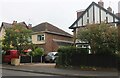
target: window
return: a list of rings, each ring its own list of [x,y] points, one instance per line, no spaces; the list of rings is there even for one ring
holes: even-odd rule
[[[37,41],[43,41],[45,39],[44,35],[37,35]]]

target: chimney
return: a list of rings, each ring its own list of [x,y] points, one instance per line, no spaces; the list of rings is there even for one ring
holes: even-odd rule
[[[17,24],[17,21],[13,21],[13,25]]]
[[[112,8],[110,7],[108,7],[107,10],[112,13]]]
[[[79,18],[82,14],[84,11],[85,10],[80,10],[78,11],[77,12],[77,18]]]
[[[98,2],[98,6],[99,5],[102,7],[104,7],[104,2],[101,1],[103,0],[101,0]]]
[[[120,13],[120,0],[118,3],[118,13]]]
[[[120,13],[116,13],[116,16],[120,18]]]
[[[32,24],[28,24],[28,28],[31,29],[32,28]]]

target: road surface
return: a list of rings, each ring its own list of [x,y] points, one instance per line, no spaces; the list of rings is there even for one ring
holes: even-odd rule
[[[66,77],[56,75],[44,74],[33,73],[20,71],[8,70],[3,69],[2,72],[2,78],[71,78],[71,77]],[[72,77],[73,78],[74,78],[76,77]],[[22,76],[23,77],[21,77],[21,76]]]

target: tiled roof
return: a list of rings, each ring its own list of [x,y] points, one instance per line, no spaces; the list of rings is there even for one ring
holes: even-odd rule
[[[61,29],[57,28],[59,27],[54,26],[51,24],[47,22],[43,22],[45,23],[40,23],[42,24],[37,25],[34,27],[32,27],[32,30],[35,32],[44,32],[54,34],[67,36],[72,37],[72,35],[66,32]]]
[[[12,24],[3,22],[2,25],[5,29],[6,28],[12,27]]]
[[[13,26],[13,24],[4,22],[2,22],[2,24],[0,28],[0,32],[2,28],[2,27],[6,29],[7,28],[9,28]],[[28,27],[25,22],[21,22],[17,23],[17,24],[27,28],[28,30]]]

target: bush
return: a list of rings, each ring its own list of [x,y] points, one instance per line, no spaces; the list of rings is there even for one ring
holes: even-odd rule
[[[103,67],[107,68],[105,67],[115,68],[117,66],[117,62],[119,66],[120,64],[120,56],[116,55],[118,54],[113,54],[105,53],[105,52],[104,50],[102,54],[102,52],[94,54],[89,54],[88,51],[89,53],[89,49],[85,48],[79,48],[73,47],[69,46],[71,47],[62,47],[58,49],[58,56],[56,64],[57,67],[80,67],[81,65],[84,66],[88,66],[92,67],[90,66],[99,67]]]
[[[84,54],[88,54],[89,53],[89,49],[87,48],[81,48],[70,46],[68,47],[60,47],[58,50],[59,54],[60,52],[65,53],[71,54],[71,55],[75,53]]]
[[[41,48],[37,48],[32,51],[28,53],[30,54],[27,55],[32,56],[42,56],[44,54],[44,50]]]
[[[41,48],[36,48],[34,51],[34,56],[38,56],[38,55],[42,56],[44,53],[43,49]]]
[[[62,47],[58,49],[58,56],[59,56],[57,60],[57,64],[67,66],[72,65],[72,61],[73,59],[72,58],[76,56],[74,55],[87,55],[89,50],[86,48],[78,48],[71,46],[67,47]]]

